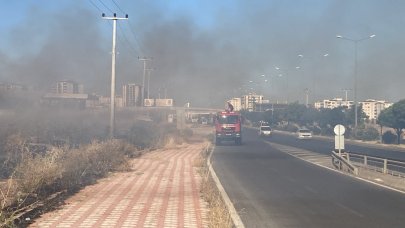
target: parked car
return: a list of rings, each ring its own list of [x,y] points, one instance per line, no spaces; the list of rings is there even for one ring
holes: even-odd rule
[[[259,133],[258,131],[259,136],[270,136],[272,132],[272,128],[271,130],[270,126],[260,126],[259,129]]]
[[[312,137],[312,132],[310,130],[306,129],[300,129],[297,131],[297,135],[299,139],[311,139]]]

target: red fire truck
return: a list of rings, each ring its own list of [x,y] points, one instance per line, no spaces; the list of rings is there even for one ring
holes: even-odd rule
[[[242,120],[241,116],[239,112],[229,111],[224,111],[222,112],[218,112],[216,116],[215,117],[215,141],[216,145],[220,145],[222,141],[234,141],[236,145],[241,145],[242,143]]]

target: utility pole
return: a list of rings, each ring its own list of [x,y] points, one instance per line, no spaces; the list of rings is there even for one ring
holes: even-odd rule
[[[306,106],[308,109],[309,102],[309,98],[308,100],[309,96],[309,89],[307,88],[303,91],[305,91],[306,101]]]
[[[112,61],[111,82],[111,86],[110,107],[110,127],[109,132],[110,138],[114,138],[115,126],[115,71],[116,65],[115,67],[116,57],[116,24],[117,20],[126,20],[128,19],[128,15],[126,13],[125,18],[122,18],[116,17],[116,13],[113,14],[113,17],[106,17],[104,13],[103,12],[102,17],[102,18],[108,20],[112,20],[113,22],[113,27],[112,48]]]
[[[152,68],[148,68],[150,69],[146,69],[146,70],[148,74],[147,87],[147,99],[150,99],[149,94],[150,96],[150,79],[151,71],[155,70]]]
[[[147,62],[152,60],[152,58],[144,57],[138,57],[138,60],[143,61],[143,72],[142,89],[142,106],[146,105],[145,104],[144,102],[145,96],[145,82],[146,72],[146,68]]]
[[[348,92],[352,90],[350,89],[343,89],[341,90],[345,92],[345,99],[347,105],[348,99]]]

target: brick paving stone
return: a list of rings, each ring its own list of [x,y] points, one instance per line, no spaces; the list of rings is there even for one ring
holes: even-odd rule
[[[208,227],[207,215],[208,209],[200,194],[201,178],[194,166],[194,162],[205,145],[200,143],[188,144],[169,149],[165,149],[153,151],[131,161],[133,171],[124,173],[116,173],[107,178],[100,180],[97,184],[87,187],[68,199],[60,209],[47,213],[36,219],[30,227],[129,227]]]

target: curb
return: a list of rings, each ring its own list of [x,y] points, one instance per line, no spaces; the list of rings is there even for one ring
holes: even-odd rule
[[[242,221],[235,208],[226,192],[221,183],[213,168],[210,160],[215,146],[213,146],[210,152],[207,160],[207,164],[209,169],[210,174],[216,185],[221,196],[225,203],[231,217],[234,227],[239,228],[245,228],[245,227]]]

